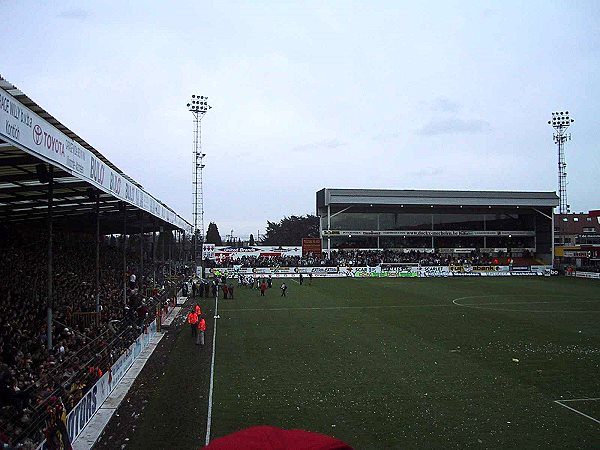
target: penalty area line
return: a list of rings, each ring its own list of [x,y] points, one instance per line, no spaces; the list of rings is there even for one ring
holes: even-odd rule
[[[597,398],[593,398],[595,399],[584,399],[562,400],[555,400],[554,402],[570,410],[591,420],[599,424],[600,424],[600,420],[599,420],[584,413],[576,409],[562,403],[562,402],[569,401],[593,401],[600,400]]]

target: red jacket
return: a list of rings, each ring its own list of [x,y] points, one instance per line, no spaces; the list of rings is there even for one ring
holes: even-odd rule
[[[198,315],[194,312],[190,312],[188,315],[187,319],[189,324],[196,324],[198,321]]]
[[[206,329],[206,325],[205,318],[204,320],[203,318],[199,320],[198,325],[198,329],[201,331],[205,331]]]

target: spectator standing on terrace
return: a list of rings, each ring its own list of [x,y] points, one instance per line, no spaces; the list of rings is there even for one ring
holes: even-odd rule
[[[136,278],[137,280],[135,273],[131,273],[130,278],[129,276],[129,281],[130,289],[134,289],[136,286]]]
[[[282,297],[286,297],[287,285],[284,283],[282,283],[280,290],[281,288],[281,295]]]

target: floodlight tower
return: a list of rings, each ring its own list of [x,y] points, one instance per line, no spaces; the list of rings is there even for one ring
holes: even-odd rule
[[[194,226],[193,249],[194,254],[193,258],[196,269],[197,265],[197,257],[198,253],[197,248],[199,238],[204,242],[204,221],[202,172],[204,168],[203,159],[206,155],[202,153],[201,142],[201,121],[208,110],[213,108],[207,104],[208,97],[193,94],[189,103],[187,103],[187,107],[194,117],[194,179],[193,183],[194,187],[193,208]]]
[[[566,133],[567,129],[574,120],[570,118],[568,111],[563,112],[552,112],[552,119],[548,122],[556,131],[553,136],[554,142],[558,147],[558,171],[559,193],[559,214],[565,214],[570,212],[570,205],[567,204],[567,193],[566,189],[567,181],[567,176],[564,149],[564,144],[567,140],[571,140],[571,135]]]

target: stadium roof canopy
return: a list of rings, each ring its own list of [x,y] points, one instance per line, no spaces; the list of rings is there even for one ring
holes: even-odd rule
[[[417,206],[452,207],[462,206],[469,207],[525,207],[552,208],[558,205],[559,199],[555,192],[526,192],[504,191],[453,191],[431,190],[389,190],[367,189],[337,189],[325,188],[317,192],[317,210],[329,206],[346,207],[355,205],[382,206]]]
[[[117,234],[123,231],[123,209],[132,212],[127,215],[127,233],[139,232],[142,228],[147,232],[160,229],[179,229],[191,234],[192,226],[166,205],[145,191],[142,185],[132,179],[89,144],[61,123],[22,92],[0,75],[0,223],[10,226],[41,225],[45,223],[48,211],[48,167],[53,169],[53,217],[67,228],[79,230],[95,229],[96,195],[99,199],[101,234]]]

